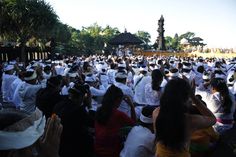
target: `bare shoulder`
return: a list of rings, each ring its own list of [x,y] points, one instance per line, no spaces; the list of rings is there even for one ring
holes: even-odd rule
[[[160,107],[157,107],[153,112],[152,114],[153,122],[155,122],[157,117],[158,117],[160,111]]]
[[[206,116],[199,115],[193,114],[186,114],[186,117],[188,125],[189,126],[191,131],[193,132],[197,130],[207,128],[213,125],[214,125],[214,121],[212,120],[213,119]]]

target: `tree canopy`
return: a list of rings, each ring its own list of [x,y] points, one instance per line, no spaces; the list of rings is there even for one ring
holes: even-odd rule
[[[165,39],[166,43],[166,47],[170,50],[179,51],[179,50],[183,50],[183,45],[181,45],[181,41],[182,39],[186,39],[190,47],[196,47],[200,46],[202,47],[206,45],[206,44],[203,43],[203,39],[199,37],[195,37],[195,33],[191,32],[187,32],[179,36],[178,34],[174,34],[176,35],[172,38],[171,36],[166,36]]]
[[[54,26],[58,21],[58,18],[53,9],[50,5],[43,0],[5,0],[0,2],[1,9],[0,18],[1,19],[0,26],[0,32],[2,37],[8,39],[20,41],[22,47],[21,58],[24,62],[25,60],[25,55],[24,48],[26,43],[30,38],[34,37],[39,39],[42,38],[44,39],[49,36]]]
[[[21,46],[21,60],[24,61],[26,56],[24,51],[26,46],[34,47],[41,46],[50,46],[53,48],[53,52],[65,53],[74,54],[87,54],[107,52],[112,51],[112,45],[108,44],[110,40],[120,33],[119,29],[116,27],[112,27],[108,25],[104,27],[100,26],[96,23],[86,27],[82,27],[80,30],[72,27],[59,21],[58,17],[49,3],[45,2],[45,0],[0,0],[0,40],[9,41],[16,43]],[[191,46],[204,46],[203,39],[199,37],[195,37],[195,33],[191,32],[187,32],[179,36],[177,33],[174,37],[167,36],[165,39],[167,48],[173,50],[180,50],[182,49],[180,41],[185,38]],[[144,42],[141,46],[144,49],[150,49],[151,47],[150,42],[151,36],[148,32],[142,31],[138,31],[135,35]]]

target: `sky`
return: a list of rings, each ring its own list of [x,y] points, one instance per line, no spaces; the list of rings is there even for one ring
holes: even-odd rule
[[[151,43],[154,43],[158,35],[157,28],[158,30],[158,21],[162,14],[165,20],[164,25],[165,32],[164,35],[174,37],[175,33],[180,35],[189,31],[194,32],[196,36],[203,38],[208,48],[236,48],[236,0],[45,0],[51,5],[61,21],[77,29],[81,29],[82,26],[87,27],[95,23],[104,28],[105,26],[109,25],[112,27],[117,27],[122,33],[126,28],[128,32],[135,33],[139,31],[145,31],[151,34]]]

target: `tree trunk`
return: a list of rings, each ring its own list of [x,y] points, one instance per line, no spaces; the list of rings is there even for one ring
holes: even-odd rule
[[[26,49],[25,43],[22,43],[21,48],[21,55],[20,53],[21,62],[24,62],[25,64],[26,60],[26,56],[25,47]]]
[[[27,38],[25,36],[21,36],[20,40],[21,38],[20,43],[21,43],[20,46],[21,46],[20,57],[21,62],[22,62],[26,63],[27,59],[27,56],[25,51],[26,47]]]

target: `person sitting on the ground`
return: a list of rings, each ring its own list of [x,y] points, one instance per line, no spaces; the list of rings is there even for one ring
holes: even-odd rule
[[[191,157],[203,157],[210,156],[211,152],[212,148],[213,149],[215,144],[219,138],[219,134],[216,132],[215,131],[212,126],[210,127],[205,129],[201,129],[196,131],[192,133],[191,138],[191,142],[190,149]],[[201,113],[199,112],[195,106],[191,106],[190,109],[190,113],[192,114],[201,115]],[[206,103],[205,102],[201,100],[201,96],[197,95],[196,95],[203,103],[206,107]]]
[[[145,106],[147,103],[145,97],[145,93],[142,91],[145,89],[145,85],[150,82],[151,82],[151,78],[148,74],[148,67],[144,65],[143,64],[140,68],[140,73],[139,75],[135,75],[134,78],[134,88],[133,86],[134,92],[134,101],[136,106]]]
[[[121,89],[123,93],[124,94],[130,97],[130,98],[133,102],[133,98],[134,94],[131,88],[127,86],[126,82],[127,80],[127,75],[126,71],[122,70],[124,71],[118,71],[116,74],[115,79],[116,81],[114,85]],[[129,105],[123,100],[122,101],[119,107],[118,106],[118,110],[119,110],[125,113],[130,117],[131,117],[131,110]]]
[[[145,97],[147,104],[154,106],[159,106],[160,104],[160,99],[161,95],[163,92],[163,87],[161,87],[161,85],[163,81],[163,76],[162,72],[158,69],[154,69],[156,70],[153,70],[151,75],[152,79],[152,82],[147,84],[146,83],[145,90]]]
[[[93,136],[94,121],[93,117],[87,112],[87,108],[89,108],[91,104],[91,94],[89,90],[89,85],[82,85],[76,84],[68,90],[69,94],[68,99],[65,99],[57,104],[54,108],[54,112],[60,117],[63,126],[63,130],[61,138],[60,149],[60,157],[70,157],[74,156],[83,157],[93,157]]]
[[[48,119],[46,127],[45,126],[46,121],[44,116],[43,118],[42,112],[38,109],[34,112],[30,114],[26,112],[14,109],[4,109],[0,111],[0,156],[3,157],[33,157],[31,156],[38,157],[59,157],[58,153],[60,140],[60,136],[62,131],[62,126],[59,118],[55,115],[51,118]]]
[[[193,90],[190,85],[188,81],[178,78],[176,78],[169,81],[165,87],[163,94],[160,100],[160,108],[155,109],[153,113],[157,146],[156,147],[156,156],[161,157],[173,156],[176,157],[190,157],[189,149],[190,143],[190,138],[192,133],[197,130],[210,127],[216,123],[216,119],[213,113],[194,95]],[[189,107],[194,104],[199,111],[203,115],[193,115],[189,113]]]
[[[13,81],[10,87],[14,94],[13,95],[12,102],[15,106],[16,108],[20,108],[20,104],[22,103],[21,99],[19,95],[19,90],[21,86],[24,82],[24,75],[25,71],[20,71],[18,74],[18,78]]]
[[[38,80],[37,76],[36,71],[32,70],[33,69],[28,69],[25,74],[24,77],[25,82],[20,86],[19,91],[19,95],[21,99],[20,110],[23,110],[27,112],[34,112],[36,108],[36,94],[41,88],[45,88],[45,83],[38,84]]]
[[[9,65],[5,65],[3,71],[4,69],[4,72],[2,76],[2,87],[1,85],[2,96],[3,102],[9,103],[12,102],[13,97],[14,93],[15,92],[11,90],[10,86],[17,77],[18,76],[14,75],[15,70],[14,69],[14,65],[13,65],[7,64]]]
[[[58,75],[56,76],[51,77],[47,80],[47,84],[46,88],[44,88],[40,89],[37,93],[36,100],[36,106],[45,114],[46,118],[50,117],[52,115],[54,107],[57,103],[61,102],[65,97],[66,96],[60,95],[62,76]]]
[[[74,71],[69,71],[64,77],[63,75],[63,79],[62,82],[63,86],[61,90],[61,94],[60,92],[61,95],[66,95],[67,97],[68,93],[69,95],[68,90],[74,86],[75,82],[77,82],[78,78],[78,73]]]
[[[92,97],[92,104],[93,110],[97,111],[97,107],[101,106],[100,105],[101,100],[106,91],[106,89],[101,83],[99,79],[93,74],[88,74],[85,78],[85,84],[89,85],[89,87]]]
[[[119,133],[120,129],[126,126],[131,126],[135,124],[136,116],[133,103],[132,102],[128,96],[124,96],[122,90],[119,88],[113,85],[111,85],[108,89],[103,98],[102,102],[102,106],[98,109],[96,114],[95,129],[95,150],[96,156],[101,157],[119,157],[120,152],[122,148],[122,141],[119,135]],[[124,99],[131,108],[131,118],[127,115],[124,113],[118,110],[117,109],[122,101]]]
[[[213,112],[217,119],[217,123],[213,126],[216,131],[221,134],[227,130],[232,128],[233,126],[234,116],[233,116],[235,112],[235,104],[234,95],[230,92],[228,88],[225,80],[221,78],[213,78],[210,83],[210,84],[212,88],[211,93],[209,93],[205,91],[197,90],[196,92],[201,95],[204,102],[206,102],[208,108]]]
[[[153,106],[147,106],[143,107],[140,118],[140,125],[133,127],[131,131],[129,133],[124,145],[124,147],[121,152],[120,155],[120,157],[154,157],[155,155],[155,147],[154,139],[155,141],[155,136],[153,128],[153,124],[152,113],[154,111],[155,107]]]

